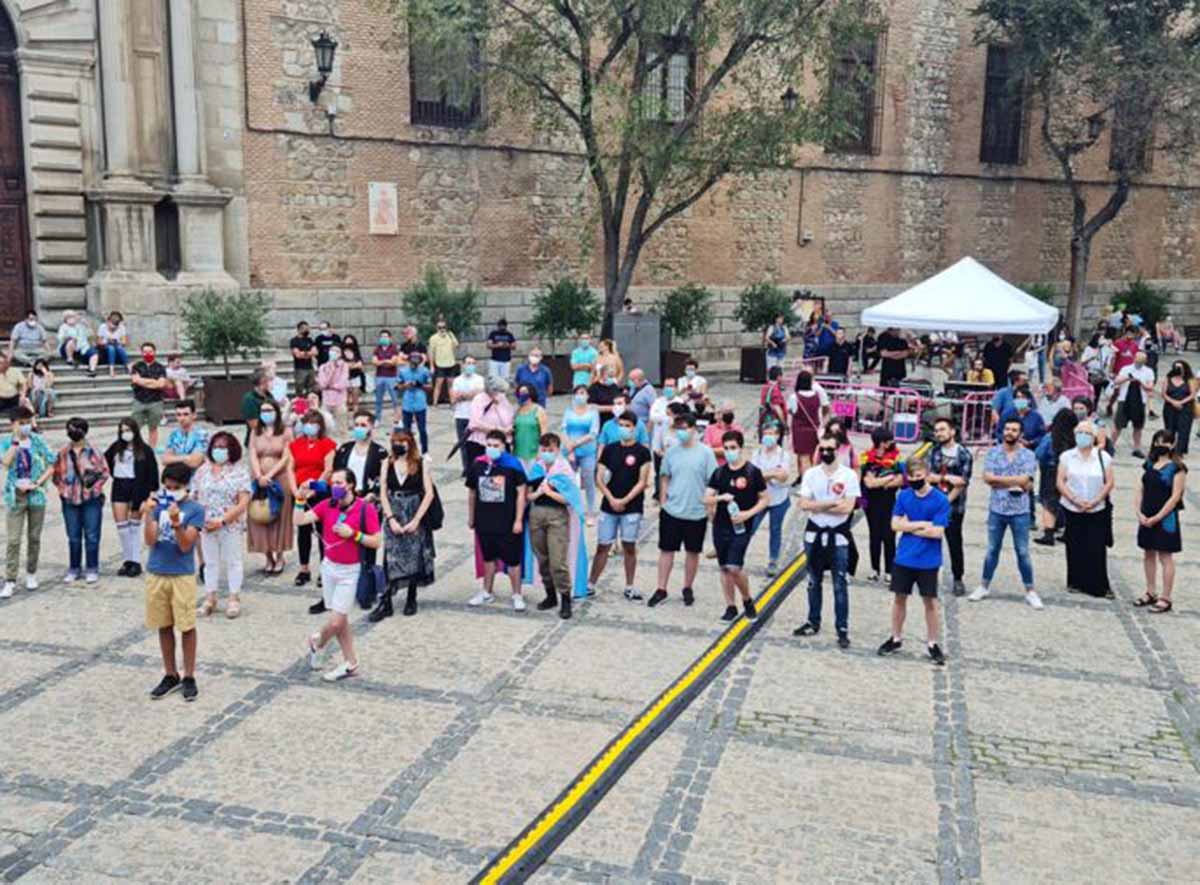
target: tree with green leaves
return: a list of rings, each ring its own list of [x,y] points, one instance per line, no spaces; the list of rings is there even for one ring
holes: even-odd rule
[[[833,53],[879,23],[875,0],[375,0],[390,11],[400,34],[408,34],[409,53],[423,64],[431,60],[446,79],[442,94],[464,107],[474,104],[475,84],[485,89],[489,117],[507,112],[532,123],[552,143],[578,146],[591,187],[602,237],[606,330],[623,302],[647,242],[669,222],[694,205],[728,176],[753,175],[790,164],[794,147],[803,142],[826,142],[847,134],[841,104],[855,99],[828,88],[807,89],[806,74],[829,86]]]
[[[1078,335],[1093,239],[1127,205],[1133,185],[1149,170],[1151,156],[1161,152],[1185,169],[1192,163],[1191,153],[1200,135],[1200,0],[981,0],[975,10],[977,44],[1004,44],[1010,48],[1010,88],[1031,96],[1041,143],[1056,162],[1072,198],[1071,263],[1067,321]],[[1103,204],[1093,209],[1088,200],[1096,184],[1085,179],[1079,168],[1107,146],[1109,152],[1107,167],[1111,170]]]

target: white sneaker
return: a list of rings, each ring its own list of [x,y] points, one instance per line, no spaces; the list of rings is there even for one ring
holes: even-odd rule
[[[307,648],[308,652],[307,656],[309,666],[311,670],[320,670],[324,659],[324,651],[316,647],[320,637],[320,633],[314,633],[308,637],[307,644]]]
[[[1030,607],[1036,610],[1044,610],[1044,605],[1036,591],[1028,591],[1026,594],[1025,600]]]
[[[987,598],[990,594],[990,588],[982,586],[978,587],[967,597],[968,601],[977,602]]]
[[[349,664],[343,661],[340,665],[324,673],[322,677],[324,681],[332,683],[356,676],[358,672],[358,666],[351,667]]]
[[[67,571],[63,578],[63,583],[68,584],[74,583],[80,580],[80,573],[73,571]]]
[[[514,595],[512,598],[512,606],[514,611],[521,612],[526,611],[526,604],[523,595]]]
[[[15,582],[11,581],[5,581],[2,588],[0,588],[0,599],[6,599],[12,597],[15,589]]]
[[[37,577],[34,575],[30,574],[26,576],[25,587],[27,591],[36,591],[39,587],[39,583]]]
[[[92,572],[88,572],[85,577],[85,583],[90,584],[95,584],[99,582],[99,574]]]
[[[468,602],[468,606],[476,607],[491,603],[495,601],[495,596],[492,594],[485,591],[480,591],[471,598]]]

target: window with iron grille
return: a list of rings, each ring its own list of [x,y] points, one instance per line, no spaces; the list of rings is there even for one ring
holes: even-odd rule
[[[669,123],[676,123],[682,120],[691,109],[694,96],[695,52],[686,38],[664,36],[658,42],[657,50],[647,55],[646,75],[643,87],[643,99],[646,117]]]
[[[1113,113],[1113,123],[1110,142],[1109,170],[1116,171],[1120,169],[1123,161],[1127,163],[1131,172],[1137,174],[1149,172],[1152,168],[1154,132],[1152,122],[1139,111],[1127,103],[1118,102]]]
[[[410,90],[411,102],[410,117],[412,125],[424,125],[448,128],[467,128],[477,124],[481,114],[481,94],[477,78],[480,61],[480,48],[478,39],[467,38],[455,45],[435,46],[424,40],[410,28]]]
[[[1022,85],[1013,81],[1011,50],[1007,47],[989,45],[987,53],[984,103],[980,155],[980,162],[1003,165],[1022,165],[1025,161],[1025,97]]]
[[[827,149],[835,152],[869,154],[879,154],[882,146],[883,89],[882,74],[887,32],[880,31],[874,37],[849,42],[833,63],[831,91],[839,105],[841,133],[832,140]]]

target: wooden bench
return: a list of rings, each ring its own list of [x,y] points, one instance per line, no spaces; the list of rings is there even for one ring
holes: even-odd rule
[[[1182,348],[1185,352],[1191,342],[1196,342],[1200,346],[1200,325],[1184,325],[1184,342]]]

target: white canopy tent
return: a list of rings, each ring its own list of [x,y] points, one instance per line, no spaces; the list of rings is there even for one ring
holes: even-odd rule
[[[1043,335],[1049,332],[1058,321],[1058,310],[1042,302],[1006,281],[972,258],[967,257],[931,278],[881,303],[862,311],[861,324],[881,329],[890,327],[926,331],[950,331],[969,334],[1010,334]]]

